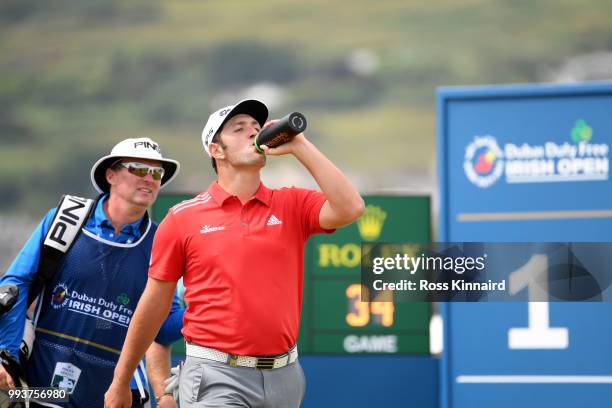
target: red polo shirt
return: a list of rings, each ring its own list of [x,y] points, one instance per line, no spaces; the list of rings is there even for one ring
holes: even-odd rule
[[[254,197],[242,205],[239,199],[224,190],[214,181],[207,191],[172,208],[159,226],[154,239],[149,276],[158,280],[176,281],[182,276],[184,280],[186,308],[182,333],[187,341],[237,355],[267,355],[287,352],[297,341],[302,300],[304,244],[311,234],[325,231],[319,226],[319,214],[326,197],[320,192],[296,188],[270,189],[261,184]]]

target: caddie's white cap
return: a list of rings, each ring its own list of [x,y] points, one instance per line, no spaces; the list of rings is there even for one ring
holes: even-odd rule
[[[254,118],[263,128],[268,116],[268,109],[264,103],[257,100],[250,99],[248,100],[243,100],[234,105],[230,105],[222,108],[210,115],[202,133],[202,142],[206,153],[210,156],[209,146],[214,136],[217,132],[231,118],[239,114],[247,114]]]
[[[161,181],[161,187],[170,182],[178,173],[180,166],[179,162],[174,159],[163,158],[159,145],[149,138],[129,138],[120,142],[113,147],[110,154],[101,158],[92,166],[91,173],[91,179],[92,183],[98,192],[103,193],[108,192],[110,188],[106,179],[106,169],[113,163],[122,158],[132,158],[156,160],[160,161],[165,170],[164,175]]]

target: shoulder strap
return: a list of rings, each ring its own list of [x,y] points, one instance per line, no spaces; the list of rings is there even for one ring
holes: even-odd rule
[[[87,221],[92,211],[95,206],[96,200],[88,199],[70,195],[64,195],[60,201],[55,215],[41,247],[39,266],[28,293],[28,306],[32,303],[40,293],[44,285],[53,277],[65,255],[72,246],[82,228]]]

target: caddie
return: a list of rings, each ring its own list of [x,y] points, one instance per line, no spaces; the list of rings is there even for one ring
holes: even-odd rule
[[[17,364],[28,387],[43,387],[66,388],[69,393],[69,402],[37,401],[29,406],[66,407],[102,407],[105,390],[110,384],[133,313],[145,288],[153,238],[158,225],[149,219],[147,209],[155,202],[159,190],[175,178],[179,170],[179,162],[163,156],[158,144],[149,138],[125,139],[115,145],[110,154],[99,159],[90,170],[91,181],[100,194],[94,201],[66,195],[58,206],[47,213],[0,281],[0,285],[13,284],[20,288],[17,303],[0,320],[0,348],[9,361]],[[183,311],[175,294],[170,311],[163,316],[164,322],[147,354],[150,378],[157,397],[161,397],[164,389],[163,381],[169,374],[169,345],[181,337]],[[151,398],[142,360],[131,380],[131,407],[147,407]],[[33,346],[18,358],[24,330],[28,305],[37,298],[31,322],[35,335]],[[20,377],[6,371],[10,363],[0,366],[0,388],[5,389],[19,385]],[[158,406],[176,407],[172,398],[161,398]]]

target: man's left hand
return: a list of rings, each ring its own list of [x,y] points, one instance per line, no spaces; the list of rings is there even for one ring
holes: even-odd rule
[[[157,407],[162,408],[176,408],[178,407],[172,395],[168,394],[164,394],[159,400],[157,403]]]

